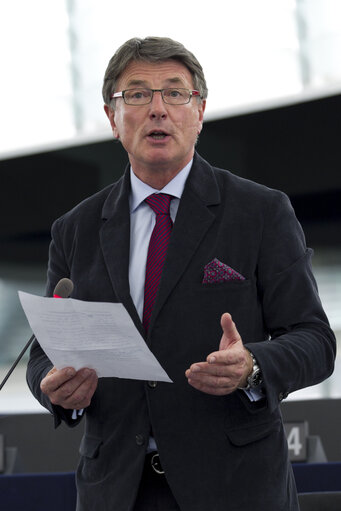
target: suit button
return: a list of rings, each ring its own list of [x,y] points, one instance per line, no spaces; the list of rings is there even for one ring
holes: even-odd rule
[[[157,382],[155,381],[148,381],[148,386],[151,388],[156,388],[157,384]]]
[[[145,439],[143,435],[141,434],[137,434],[135,438],[136,443],[139,447],[140,446],[144,445],[145,441]]]

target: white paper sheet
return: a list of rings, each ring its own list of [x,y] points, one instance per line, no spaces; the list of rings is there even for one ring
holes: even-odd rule
[[[59,369],[65,367],[73,367],[77,370],[84,367],[92,368],[96,370],[98,377],[116,377],[133,379],[172,382],[146,344],[133,323],[127,311],[121,303],[87,302],[69,298],[65,299],[41,297],[19,291],[19,297],[30,326],[42,348],[55,366]]]

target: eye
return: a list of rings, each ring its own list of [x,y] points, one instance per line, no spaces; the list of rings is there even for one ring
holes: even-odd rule
[[[146,98],[150,97],[150,91],[147,89],[132,89],[128,91],[126,91],[126,97],[131,100],[137,100]]]
[[[182,97],[183,95],[180,89],[169,89],[166,91],[166,95],[170,97],[175,98]]]

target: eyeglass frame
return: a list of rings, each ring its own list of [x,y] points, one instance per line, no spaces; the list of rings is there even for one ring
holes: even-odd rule
[[[168,87],[161,89],[151,89],[147,87],[135,87],[137,88],[132,88],[121,91],[111,94],[110,100],[115,99],[122,97],[125,103],[129,106],[144,106],[149,104],[152,102],[155,92],[160,92],[162,99],[165,104],[169,104],[175,106],[181,106],[187,104],[191,101],[192,97],[201,97],[199,90],[192,90],[184,88],[174,87]],[[152,92],[150,99],[147,103],[138,104],[126,103],[124,93],[131,90],[147,90]],[[189,92],[189,98],[187,102],[183,103],[169,103],[165,100],[163,92],[168,89],[173,90],[185,90]]]

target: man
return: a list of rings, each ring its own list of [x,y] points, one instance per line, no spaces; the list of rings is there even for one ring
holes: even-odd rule
[[[332,374],[336,343],[320,303],[310,265],[311,251],[306,248],[303,234],[286,195],[209,166],[194,150],[202,127],[207,91],[201,65],[182,45],[164,37],[128,40],[113,56],[106,71],[103,89],[105,108],[115,138],[120,140],[128,154],[130,164],[118,182],[89,198],[53,224],[46,294],[51,295],[58,280],[67,276],[74,282],[73,297],[90,301],[122,302],[149,346],[174,383],[148,382],[114,378],[97,379],[93,370],[54,369],[37,342],[32,347],[27,379],[34,394],[54,415],[57,426],[62,419],[72,427],[85,417],[85,433],[80,446],[81,458],[77,473],[78,511],[105,510],[258,511],[297,511],[297,498],[279,406],[288,393],[319,382]]]

